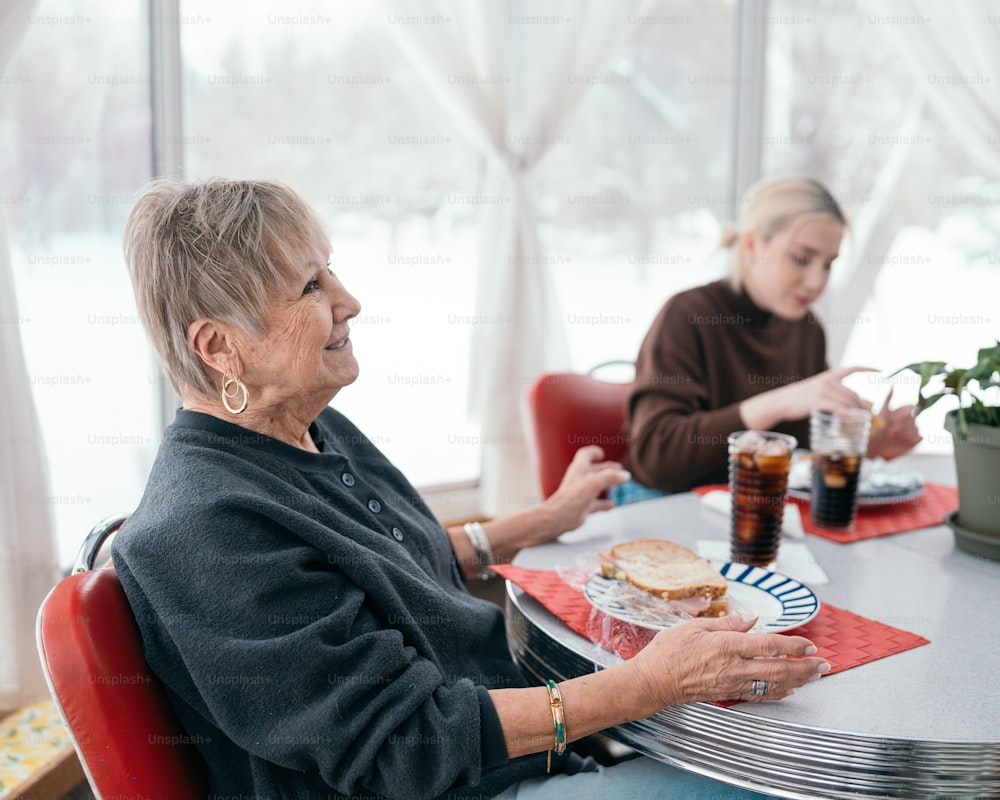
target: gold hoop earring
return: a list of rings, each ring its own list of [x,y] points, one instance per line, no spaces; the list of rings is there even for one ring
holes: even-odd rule
[[[249,393],[245,384],[239,379],[226,376],[224,380],[221,393],[223,406],[224,405],[226,410],[235,415],[241,414],[247,408],[249,399]],[[242,403],[237,407],[233,407],[230,402],[232,399],[237,397],[242,392]],[[232,392],[228,391],[230,386],[236,386]]]

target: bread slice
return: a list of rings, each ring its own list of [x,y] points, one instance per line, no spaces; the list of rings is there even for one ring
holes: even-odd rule
[[[613,547],[602,565],[602,573],[605,577],[626,581],[667,601],[700,596],[709,598],[711,605],[698,616],[723,616],[728,613],[728,603],[725,599],[727,581],[715,568],[687,547],[666,540],[652,539],[641,539],[622,543]]]
[[[729,602],[726,596],[711,599],[709,608],[705,611],[697,615],[703,617],[721,617],[729,615]]]

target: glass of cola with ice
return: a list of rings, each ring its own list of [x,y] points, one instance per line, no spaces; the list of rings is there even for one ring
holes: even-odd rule
[[[729,477],[731,500],[731,561],[767,568],[777,559],[791,458],[797,444],[795,437],[775,431],[737,431],[728,436],[729,458]]]

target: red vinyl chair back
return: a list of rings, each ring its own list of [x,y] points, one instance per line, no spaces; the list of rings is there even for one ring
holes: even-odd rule
[[[147,798],[159,800],[206,800],[208,793],[204,762],[178,722],[162,686],[145,662],[138,627],[113,566],[90,570],[78,560],[74,573],[58,582],[43,602],[38,613],[36,634],[39,651],[49,689],[70,732],[77,753],[96,798]],[[92,547],[92,559],[105,538],[117,529],[125,517],[115,517],[96,527],[84,547]],[[100,528],[101,542],[93,541]]]
[[[543,497],[548,497],[557,489],[565,471],[578,448],[590,444],[600,445],[608,460],[622,460],[627,450],[625,431],[627,399],[631,389],[631,383],[613,383],[578,373],[548,373],[540,377],[528,391],[527,404],[540,487]]]

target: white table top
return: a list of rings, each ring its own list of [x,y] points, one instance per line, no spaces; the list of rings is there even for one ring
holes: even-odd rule
[[[688,725],[732,725],[734,735],[747,736],[748,726],[764,726],[763,738],[799,731],[831,742],[844,736],[847,760],[901,747],[921,762],[945,756],[962,764],[943,766],[940,781],[968,774],[974,778],[970,787],[955,786],[955,795],[939,790],[941,796],[1000,796],[1000,650],[997,646],[995,616],[1000,598],[1000,563],[979,559],[955,548],[950,528],[940,526],[843,545],[810,535],[806,542],[830,582],[812,587],[821,601],[926,637],[931,643],[828,676],[799,689],[793,697],[774,703],[742,704],[726,710],[706,703],[682,707],[664,723],[674,737]],[[674,540],[694,548],[697,539],[728,539],[728,518],[703,507],[698,496],[687,493],[627,506],[592,516],[581,529],[562,536],[556,543],[523,551],[514,562],[521,566],[546,569],[571,566],[620,541],[651,536]],[[532,599],[511,586],[512,610],[518,619],[580,657],[593,668],[613,664],[616,659],[572,632]],[[750,775],[752,763],[734,767],[735,775],[695,754],[686,755],[673,748],[662,754],[639,741],[639,748],[672,762],[743,785],[766,785],[767,775]],[[789,787],[802,786],[793,775],[779,778],[770,790],[788,797],[847,797],[823,790],[800,791]],[[914,786],[939,786],[932,777],[893,788],[894,796],[922,796]],[[801,767],[815,777],[828,761],[834,774],[844,766],[844,758],[829,757]],[[912,460],[931,479],[949,479],[947,466]],[[635,745],[636,728],[625,728],[621,738]],[[656,738],[656,718],[641,730]],[[550,659],[560,663],[562,649]],[[880,776],[871,785],[882,785]]]

